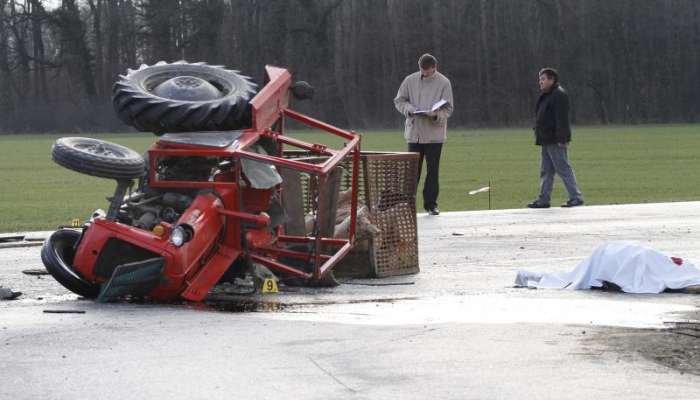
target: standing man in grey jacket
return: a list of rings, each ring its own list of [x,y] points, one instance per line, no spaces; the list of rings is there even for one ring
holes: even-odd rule
[[[423,54],[418,61],[419,71],[408,75],[401,84],[394,102],[396,109],[406,118],[404,136],[408,146],[408,151],[420,154],[417,179],[419,183],[424,158],[426,160],[427,170],[423,191],[424,209],[431,215],[439,215],[437,200],[439,192],[439,165],[442,147],[446,139],[446,132],[447,120],[453,112],[453,97],[451,84],[449,80],[437,70],[437,61],[435,57],[429,54]]]

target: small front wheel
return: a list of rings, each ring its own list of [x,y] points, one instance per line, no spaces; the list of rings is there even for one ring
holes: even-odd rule
[[[77,172],[93,176],[121,180],[129,180],[141,177],[145,172],[145,162],[142,156],[133,150],[114,143],[90,138],[78,137],[64,137],[57,140],[52,148],[52,159],[60,165]]]

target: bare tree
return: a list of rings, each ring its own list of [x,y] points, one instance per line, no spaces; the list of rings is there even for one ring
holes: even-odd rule
[[[696,122],[700,119],[700,51],[700,2],[696,0],[444,0],[432,3],[416,0],[63,0],[56,6],[42,0],[0,0],[0,131],[63,129],[127,129],[115,119],[110,107],[110,87],[119,74],[140,64],[183,59],[223,64],[239,69],[264,84],[264,64],[288,66],[296,78],[310,81],[318,88],[315,102],[296,105],[304,111],[347,127],[397,127],[401,120],[390,102],[403,76],[415,70],[418,56],[429,51],[439,58],[441,71],[452,80],[457,107],[450,123],[454,125],[528,126],[531,122],[533,104],[537,96],[536,73],[543,66],[559,67],[564,85],[571,92],[573,118],[576,123],[641,123]]]

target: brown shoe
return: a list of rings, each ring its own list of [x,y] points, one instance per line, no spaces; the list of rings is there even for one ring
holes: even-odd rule
[[[683,291],[684,293],[695,294],[700,294],[700,285],[693,285],[686,287]]]

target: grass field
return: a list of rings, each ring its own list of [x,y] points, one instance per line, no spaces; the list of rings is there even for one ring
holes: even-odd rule
[[[575,127],[570,156],[587,204],[609,204],[700,200],[700,191],[697,185],[700,174],[700,125],[675,125],[667,126]],[[112,195],[115,185],[113,181],[85,176],[65,169],[53,163],[50,158],[50,146],[59,136],[90,136],[122,144],[142,152],[152,143],[154,136],[146,134],[93,135],[87,134],[64,134],[60,135],[16,135],[0,136],[0,232],[53,229],[76,218],[85,219],[96,208],[107,208],[106,197]],[[518,208],[535,198],[538,189],[539,149],[534,146],[531,130],[523,129],[477,129],[473,130],[451,130],[443,151],[439,205],[442,211],[488,209],[487,193],[469,196],[469,190],[492,184],[492,208]],[[363,149],[402,151],[406,148],[400,131],[371,131],[363,133]],[[566,201],[566,195],[561,182],[557,177],[552,203]],[[313,133],[300,133],[296,136],[312,141],[317,136]],[[418,206],[422,205],[419,192]]]

